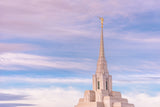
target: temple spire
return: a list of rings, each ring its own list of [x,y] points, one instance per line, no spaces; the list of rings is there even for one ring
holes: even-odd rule
[[[103,23],[104,19],[102,17],[100,18],[101,22],[101,36],[100,47],[99,56],[97,64],[97,68],[96,72],[99,73],[108,73],[107,64],[105,57],[104,50],[104,46],[103,33]]]
[[[100,48],[99,57],[102,57],[100,58],[105,57],[104,52],[104,47],[103,34],[103,21],[104,21],[103,17],[100,18],[101,22],[101,37]]]

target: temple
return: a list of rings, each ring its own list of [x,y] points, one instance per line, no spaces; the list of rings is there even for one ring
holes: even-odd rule
[[[129,104],[127,99],[123,98],[122,97],[120,92],[113,91],[112,88],[112,76],[110,75],[109,74],[107,67],[107,63],[105,57],[104,48],[103,31],[103,23],[104,19],[102,18],[100,18],[101,22],[101,38],[100,47],[99,58],[97,64],[97,69],[95,75],[93,75],[93,90],[86,90],[84,94],[84,98],[80,98],[78,104],[74,106],[77,107],[134,107],[134,105],[133,104]]]

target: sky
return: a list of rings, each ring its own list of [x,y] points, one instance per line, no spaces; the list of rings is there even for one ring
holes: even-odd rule
[[[96,66],[99,53],[100,39],[100,21],[98,17],[104,17],[104,36],[105,54],[108,66],[109,73],[112,75],[113,81],[113,90],[116,91],[121,92],[124,98],[128,98],[129,102],[135,104],[135,107],[159,107],[160,91],[160,27],[160,1],[156,0],[13,0],[1,0],[0,3],[0,107],[74,107],[78,102],[79,98],[83,97],[84,90],[92,90],[92,76],[96,71]]]

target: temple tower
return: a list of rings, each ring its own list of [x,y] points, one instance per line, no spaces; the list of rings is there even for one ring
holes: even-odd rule
[[[97,64],[97,68],[96,73],[97,74],[93,75],[93,90],[96,91],[96,101],[101,101],[103,100],[103,96],[110,95],[112,91],[112,76],[110,75],[109,74],[107,66],[107,63],[105,58],[104,49],[103,31],[103,23],[104,19],[102,18],[100,18],[101,22],[101,36],[100,47],[99,56]]]
[[[94,74],[92,78],[93,82],[92,84],[93,86],[93,90],[86,90],[84,94],[84,98],[80,98],[79,101],[78,105],[74,106],[77,107],[134,107],[134,105],[133,104],[129,104],[127,99],[121,97],[121,93],[120,92],[112,91],[112,76],[110,75],[109,74],[107,66],[107,62],[105,58],[104,48],[103,31],[103,23],[104,19],[102,18],[100,18],[101,22],[101,36],[100,45],[99,56],[97,64],[97,67],[95,75]]]

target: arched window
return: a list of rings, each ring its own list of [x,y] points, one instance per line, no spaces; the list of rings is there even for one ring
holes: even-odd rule
[[[98,89],[100,89],[100,81],[98,81]]]
[[[106,80],[106,91],[108,89],[108,85]]]

